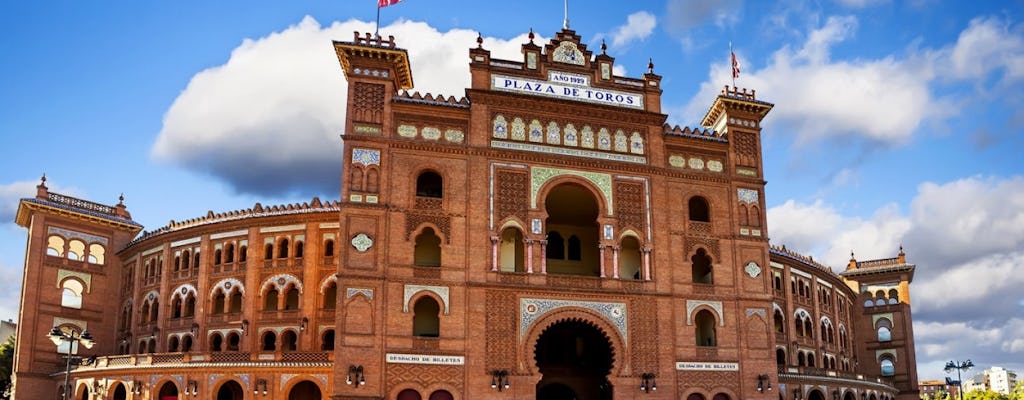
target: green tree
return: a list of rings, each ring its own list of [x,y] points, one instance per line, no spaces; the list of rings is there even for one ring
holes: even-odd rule
[[[13,363],[15,347],[15,340],[13,336],[10,336],[7,341],[0,346],[0,397],[5,399],[9,396],[8,392],[11,382],[11,376],[13,368]]]
[[[1009,397],[1010,400],[1024,400],[1024,380],[1022,380],[1017,382],[1014,388]]]
[[[974,390],[969,392],[964,393],[964,400],[1010,400],[1010,398],[1006,395],[989,390],[981,391],[983,390]]]

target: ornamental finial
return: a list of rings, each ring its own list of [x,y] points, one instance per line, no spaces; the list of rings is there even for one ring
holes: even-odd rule
[[[124,200],[125,198],[123,193],[121,193],[118,199],[119,199],[119,201],[118,205],[124,205]]]
[[[535,35],[531,26],[528,36],[531,44],[532,44],[535,37]]]
[[[478,31],[478,36],[476,40],[478,47],[476,48],[482,48],[483,39],[481,34]]]
[[[653,58],[649,58],[648,71],[648,73],[652,73],[653,74],[654,65],[653,62]]]
[[[607,47],[604,39],[602,39],[601,49],[602,51],[602,55],[606,55],[606,51]]]

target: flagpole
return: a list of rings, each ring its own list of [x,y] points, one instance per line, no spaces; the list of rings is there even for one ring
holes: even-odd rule
[[[374,38],[378,38],[381,37],[381,4],[378,0],[377,5],[377,24],[374,25]]]

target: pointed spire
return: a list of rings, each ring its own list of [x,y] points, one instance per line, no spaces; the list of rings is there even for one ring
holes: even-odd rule
[[[125,198],[123,193],[122,192],[119,196],[119,201],[118,205],[124,205],[124,200]]]
[[[482,48],[483,39],[481,34],[482,33],[478,32],[478,36],[476,40],[478,47],[476,48]]]
[[[653,58],[649,58],[648,70],[648,74],[649,73],[653,74],[654,65],[653,62]]]
[[[535,37],[535,35],[531,26],[528,36],[529,40],[532,45]]]
[[[903,249],[902,242],[899,246],[898,261],[899,263],[904,264],[906,263],[906,257]]]
[[[602,53],[602,55],[606,55],[606,51],[607,47],[604,39],[602,39],[601,49]]]
[[[48,189],[45,183],[46,179],[45,173],[41,176],[41,181],[39,185],[37,185],[37,193],[36,197],[39,199],[44,199],[48,198]]]

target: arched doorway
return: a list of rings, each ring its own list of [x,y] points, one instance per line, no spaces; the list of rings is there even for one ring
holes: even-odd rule
[[[397,400],[421,400],[422,396],[416,391],[412,389],[405,389],[398,393]]]
[[[712,400],[731,400],[729,396],[723,393],[719,393],[715,395]]]
[[[321,392],[319,387],[311,381],[303,381],[293,386],[288,395],[288,400],[321,400]]]
[[[844,395],[844,400],[856,400],[855,396],[854,395],[852,392],[846,392],[845,397]]]
[[[158,400],[178,400],[178,390],[173,382],[165,382],[161,387],[159,391]]]
[[[544,206],[548,216],[546,220],[547,244],[545,248],[546,267],[548,273],[590,276],[600,276],[600,256],[598,245],[600,239],[598,222],[599,208],[598,201],[590,190],[578,184],[562,184],[553,188],[546,196]]]
[[[706,400],[706,399],[702,394],[698,393],[691,393],[687,398],[687,400]]]
[[[454,400],[453,395],[449,392],[445,390],[438,390],[431,393],[428,400]]]
[[[535,346],[535,360],[542,378],[536,387],[538,400],[561,400],[565,399],[588,400],[611,400],[613,392],[612,386],[607,378],[610,373],[614,363],[612,344],[602,331],[592,324],[577,320],[568,320],[553,324],[542,332]]]
[[[228,381],[222,384],[218,390],[216,400],[243,400],[244,396],[244,392],[241,385],[237,382],[232,380],[233,381]]]
[[[113,395],[112,400],[127,400],[127,391],[123,383],[118,383],[113,391]]]
[[[90,398],[90,391],[88,387],[89,386],[84,386],[81,395],[80,399],[83,400],[89,400]]]
[[[812,390],[808,395],[807,400],[825,400],[825,396],[824,395],[821,391],[817,390]]]

